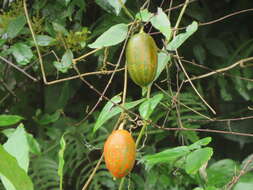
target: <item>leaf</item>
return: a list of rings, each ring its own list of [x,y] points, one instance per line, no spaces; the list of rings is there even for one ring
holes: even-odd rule
[[[12,53],[16,60],[18,64],[23,65],[27,65],[29,63],[33,56],[33,54],[30,47],[27,45],[23,43],[16,43],[10,48],[10,52]]]
[[[168,44],[167,49],[167,50],[172,51],[173,51],[180,47],[191,35],[197,31],[198,27],[198,25],[196,21],[193,21],[191,25],[187,26],[186,31],[187,32],[179,34]]]
[[[47,35],[36,35],[36,40],[39,46],[49,46],[55,43],[56,41],[57,40]]]
[[[120,43],[125,40],[126,36],[127,38],[128,26],[125,24],[118,24],[116,25],[115,25],[110,28],[100,36],[96,39],[96,41],[91,44],[87,45],[91,48],[99,48],[112,46]]]
[[[6,181],[8,180],[15,188],[17,190],[33,190],[33,186],[32,182],[29,177],[24,170],[18,164],[17,160],[4,149],[2,145],[0,145],[0,168],[1,178],[5,180]]]
[[[196,174],[201,167],[206,163],[208,162],[208,161],[211,157],[213,153],[213,149],[209,147],[204,148],[200,149],[194,151],[187,156],[186,161],[185,169],[188,174]]]
[[[60,190],[62,190],[63,180],[63,170],[65,161],[64,160],[64,152],[66,147],[66,143],[64,137],[65,133],[64,133],[61,138],[60,143],[60,149],[58,153],[59,161],[58,170],[58,174],[60,177]]]
[[[30,152],[36,155],[40,155],[41,153],[40,145],[39,144],[35,138],[34,138],[32,134],[27,133],[27,140],[29,147]]]
[[[107,102],[107,103],[102,110],[94,126],[93,131],[94,132],[99,128],[101,127],[103,123],[105,123],[108,119],[112,118],[111,117],[110,111],[114,105],[112,102],[117,103],[119,103],[121,101],[121,97],[118,95],[115,96],[111,99],[112,100]]]
[[[122,112],[123,110],[123,109],[119,107],[114,107],[113,109],[113,104],[110,102],[108,102],[101,112],[97,120],[93,129],[93,132],[97,132],[95,131],[100,128],[105,122],[114,116]],[[125,109],[129,109],[133,108],[145,100],[146,99],[141,99],[136,101],[125,103],[124,106]],[[118,96],[116,96],[111,99],[114,103],[119,103],[121,100],[122,99]]]
[[[16,130],[11,134],[8,136],[8,140],[4,145],[5,150],[11,155],[15,157],[18,163],[19,167],[20,167],[25,171],[27,172],[28,171],[29,159],[29,146],[27,140],[27,133],[26,133],[22,124],[20,124]],[[15,188],[13,186],[13,182],[6,178],[1,175],[1,179],[3,183],[4,186],[9,190],[15,190]],[[17,147],[18,144],[18,149]]]
[[[110,13],[114,13],[115,12],[113,7],[112,7],[108,1],[109,0],[95,0],[96,4],[97,4],[102,8],[108,12]]]
[[[186,155],[190,152],[187,146],[181,146],[174,148],[165,150],[161,152],[151,155],[147,155],[143,157],[140,161],[140,162],[145,163],[146,169],[150,169],[153,165],[157,164],[166,163],[171,163],[175,161],[181,157],[185,156]]]
[[[57,110],[56,112],[50,115],[51,114],[47,114],[47,113],[42,116],[41,119],[37,120],[37,122],[41,125],[45,125],[56,122],[59,118],[61,113],[60,114],[60,110]]]
[[[205,42],[206,47],[210,52],[212,54],[216,56],[225,58],[228,57],[229,54],[225,45],[224,42],[218,39],[214,38],[208,38],[210,39],[206,39]]]
[[[58,70],[63,73],[65,73],[69,70],[67,69],[70,69],[72,65],[73,55],[72,51],[68,49],[68,51],[67,49],[63,56],[60,63],[56,61],[54,62],[53,63],[57,70]]]
[[[158,13],[153,18],[152,16],[151,23],[152,25],[161,32],[162,32],[162,33],[166,38],[168,41],[170,38],[172,33],[171,26],[170,22],[167,16],[160,7],[159,9],[158,7]]]
[[[204,62],[206,58],[206,52],[204,48],[199,44],[193,46],[193,51],[194,55],[199,63],[202,64],[204,64]]]
[[[63,25],[59,24],[60,23],[53,22],[52,24],[55,31],[65,35],[68,35],[68,32]]]
[[[149,99],[148,99],[141,104],[139,108],[139,112],[141,116],[145,119],[149,119],[150,116],[159,102],[162,100],[163,96],[163,94],[158,94],[153,97]]]
[[[126,0],[107,0],[111,6],[115,9],[115,10],[117,16],[119,14],[122,7],[122,4],[125,4]]]
[[[0,47],[1,47],[5,44],[6,40],[7,39],[0,39]]]
[[[164,52],[159,52],[158,55],[158,65],[156,75],[154,81],[157,79],[165,68],[168,62],[169,62],[171,58],[172,57]]]
[[[136,18],[144,22],[146,22],[150,21],[150,20],[154,14],[149,12],[147,9],[144,9],[142,10],[136,14],[135,18]]]
[[[9,24],[7,29],[7,33],[8,37],[12,39],[13,38],[15,38],[24,27],[26,23],[26,19],[24,15],[20,15],[11,20]]]
[[[219,80],[217,80],[220,87],[220,89],[221,97],[224,98],[222,99],[226,101],[230,101],[232,100],[232,96],[229,92],[227,88],[229,86],[227,81],[225,77],[223,76],[222,76],[217,79]]]
[[[16,115],[6,115],[2,114],[4,115],[0,115],[0,127],[8,126],[13,125],[19,122],[24,119],[23,117]]]
[[[201,139],[198,141],[189,146],[189,149],[192,150],[201,148],[201,146],[205,146],[209,144],[212,140],[212,138],[211,137],[207,137],[202,139]]]
[[[65,5],[67,6],[71,0],[65,0]]]
[[[235,162],[235,161],[229,159],[225,159],[214,163],[208,168],[207,169],[208,181],[208,185],[212,185],[218,187],[222,187],[228,183],[232,178],[234,175],[234,171],[236,171],[238,167],[237,166]]]

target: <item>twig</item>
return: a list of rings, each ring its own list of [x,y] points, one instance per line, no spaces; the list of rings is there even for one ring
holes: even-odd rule
[[[38,80],[29,74],[24,70],[20,68],[13,63],[1,56],[0,57],[1,61],[2,60],[11,66],[25,75],[29,78],[36,82]]]
[[[228,190],[232,189],[235,184],[239,181],[240,177],[241,177],[247,173],[247,171],[246,171],[249,166],[253,161],[253,155],[252,158],[247,161],[247,162],[241,170],[237,176],[233,177],[233,179],[227,184],[225,189]]]
[[[212,75],[226,71],[231,69],[239,65],[241,65],[246,62],[249,61],[253,60],[253,57],[248,57],[250,58],[247,58],[240,60],[233,64],[227,67],[213,71],[206,74],[190,78],[190,79],[185,80],[185,82],[189,82],[193,80],[199,79],[211,76]]]
[[[251,9],[247,9],[235,12],[222,17],[208,22],[203,23],[199,23],[199,26],[203,26],[215,23],[223,20],[230,17],[243,13],[253,11],[253,8],[249,8]]]
[[[253,137],[253,134],[245,133],[244,133],[229,131],[216,130],[210,129],[202,129],[186,128],[165,128],[158,125],[152,125],[155,126],[155,127],[163,130],[174,131],[189,131],[204,132],[216,133],[223,134],[235,135],[242,136]]]
[[[46,85],[47,83],[44,67],[43,64],[42,56],[41,55],[37,41],[35,37],[35,34],[32,27],[31,21],[30,21],[27,9],[26,0],[23,0],[23,4],[24,10],[28,25],[32,35],[32,37],[34,41],[36,48],[39,59],[39,61],[42,73],[43,80]]]
[[[165,94],[173,99],[173,101],[175,101],[184,107],[201,116],[207,119],[207,121],[214,121],[213,119],[197,111],[193,109],[181,102],[182,101],[177,100],[177,98],[171,96],[163,89],[158,85],[156,83],[155,86]]]
[[[9,93],[15,97],[17,97],[16,94],[11,90],[13,89],[10,89],[8,85],[1,79],[0,80],[0,81],[3,85],[4,87],[8,92]]]
[[[185,68],[184,68],[182,63],[180,59],[178,59],[179,64],[188,80],[196,93],[200,98],[206,105],[214,114],[216,114],[215,110],[207,103],[197,90],[196,88],[189,77],[186,71],[185,72]],[[178,52],[177,50],[176,53],[178,56],[179,58]]]
[[[186,3],[181,3],[183,4],[180,4],[176,6],[169,8],[163,11],[166,12],[171,12],[169,11],[174,10],[184,6],[185,4]],[[193,3],[194,2],[199,0],[190,0],[189,3]]]
[[[91,51],[77,58],[73,59],[73,61],[74,63],[82,59],[83,59],[88,56],[102,49],[103,48],[98,48],[96,49]]]
[[[86,190],[91,181],[95,174],[101,163],[103,159],[103,153],[96,165],[88,179],[82,189],[82,190]]]
[[[87,73],[80,74],[73,76],[65,78],[52,81],[46,83],[49,85],[50,85],[62,82],[71,80],[81,78],[79,77],[84,77],[92,75],[104,74],[108,74],[116,72],[119,72],[124,70],[124,68],[119,69],[107,71],[99,71]]]

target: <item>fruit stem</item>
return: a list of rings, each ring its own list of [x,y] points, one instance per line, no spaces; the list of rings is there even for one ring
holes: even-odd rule
[[[136,148],[138,148],[138,146],[142,137],[147,126],[147,122],[145,120],[143,124],[143,125],[138,137],[137,136],[136,144]],[[148,88],[147,95],[147,99],[150,99],[151,85],[149,85]]]
[[[144,27],[142,26],[139,33],[144,33]]]
[[[122,190],[125,178],[126,177],[122,178],[119,186],[119,190]]]

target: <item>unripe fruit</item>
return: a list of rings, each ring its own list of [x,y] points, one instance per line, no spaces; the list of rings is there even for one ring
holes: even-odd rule
[[[104,148],[104,155],[106,166],[112,175],[117,178],[121,178],[125,176],[131,171],[133,167],[135,162],[136,152],[136,146],[134,140],[129,132],[125,130],[121,129],[114,131],[108,138],[105,143]]]
[[[139,33],[134,35],[130,38],[126,48],[126,55],[127,65],[128,71],[132,80],[138,85],[142,87],[148,86],[154,79],[157,71],[157,47],[152,37],[146,33],[142,31]]]

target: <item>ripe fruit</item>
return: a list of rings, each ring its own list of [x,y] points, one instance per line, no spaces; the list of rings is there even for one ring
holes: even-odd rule
[[[134,140],[129,132],[125,130],[121,129],[114,131],[108,138],[105,143],[104,148],[104,155],[106,166],[112,175],[117,178],[121,178],[127,175],[132,169],[134,165],[135,161],[136,152],[136,148]]]
[[[144,87],[150,84],[154,79],[156,74],[157,68],[157,47],[152,37],[146,33],[142,31],[141,32],[132,36],[129,41],[126,48],[126,56],[128,71],[132,80],[138,85],[142,87]]]

